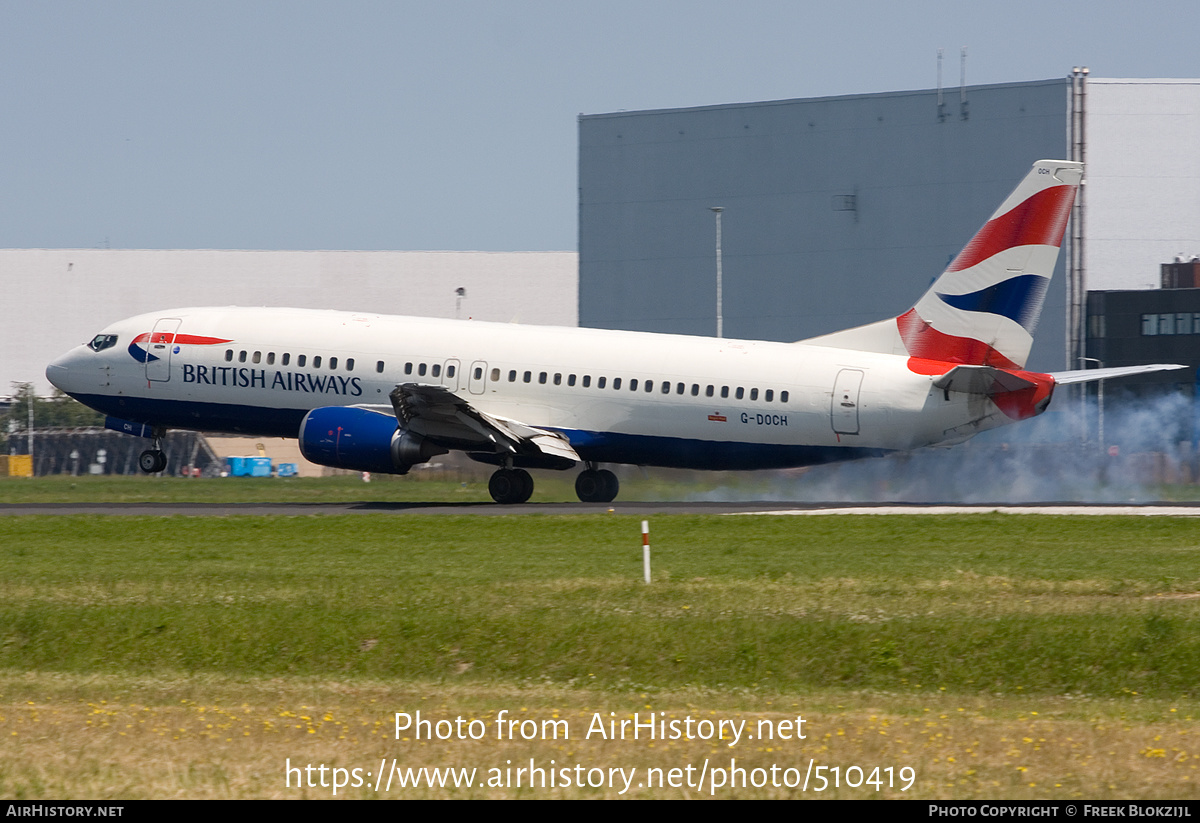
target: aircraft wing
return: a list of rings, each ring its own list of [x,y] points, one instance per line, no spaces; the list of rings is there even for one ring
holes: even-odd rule
[[[1151,372],[1189,368],[1185,365],[1173,364],[1153,364],[1122,367],[1115,367],[1085,370],[1078,370],[1050,373],[1058,385],[1095,381]]]
[[[398,385],[389,395],[395,415],[401,426],[442,446],[466,451],[524,458],[526,463],[553,466],[583,461],[559,432],[526,425],[517,421],[481,412],[465,400],[439,385],[407,383]]]

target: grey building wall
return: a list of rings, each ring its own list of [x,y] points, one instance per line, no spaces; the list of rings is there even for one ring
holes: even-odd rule
[[[724,336],[794,341],[896,315],[908,309],[1038,159],[1066,157],[1069,81],[1060,80],[968,87],[966,118],[960,108],[958,88],[946,92],[942,118],[934,90],[581,116],[579,124],[580,156],[579,323],[584,326],[708,335],[715,334],[715,255],[713,206],[723,206]],[[1064,251],[1047,299],[1029,366],[1054,371],[1064,367]],[[855,211],[845,210],[847,194],[854,196]]]

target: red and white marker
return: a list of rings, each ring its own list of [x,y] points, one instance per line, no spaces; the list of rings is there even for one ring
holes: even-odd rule
[[[642,521],[643,562],[644,577],[644,581],[647,585],[651,582],[650,559],[649,532],[648,521]]]

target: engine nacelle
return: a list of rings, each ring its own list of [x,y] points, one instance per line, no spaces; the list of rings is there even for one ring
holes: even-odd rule
[[[405,474],[412,465],[425,462],[435,455],[443,454],[448,451],[399,426],[394,416],[354,407],[320,407],[309,412],[302,421],[298,436],[300,451],[307,460],[321,465],[358,471]]]

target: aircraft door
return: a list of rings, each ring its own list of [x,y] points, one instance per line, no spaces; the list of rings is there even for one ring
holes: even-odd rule
[[[839,434],[859,434],[859,407],[861,383],[864,375],[863,371],[855,369],[841,369],[836,378],[831,407],[831,418],[833,430]]]
[[[459,380],[460,362],[456,359],[446,360],[443,366],[443,385],[451,392],[457,392],[460,384]]]
[[[484,361],[476,361],[472,364],[468,382],[469,390],[472,394],[482,394],[485,388],[486,380],[487,363]]]
[[[182,320],[178,318],[162,318],[157,321],[151,333],[147,346],[147,355],[145,363],[147,380],[163,382],[170,380],[170,367],[172,354],[177,348],[175,341],[175,336]]]

